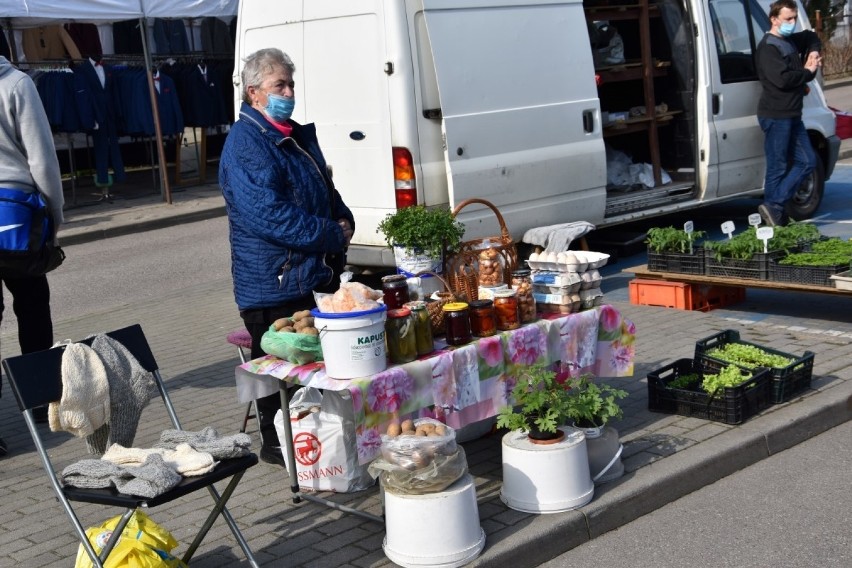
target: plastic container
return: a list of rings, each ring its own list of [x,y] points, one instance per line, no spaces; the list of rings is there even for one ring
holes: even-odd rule
[[[391,363],[396,364],[403,364],[415,360],[417,356],[416,327],[409,308],[404,307],[398,309],[388,310],[387,319],[385,324],[388,355]]]
[[[425,355],[431,353],[434,349],[433,337],[430,316],[425,301],[413,301],[405,304],[405,307],[411,310],[412,316],[415,326],[415,331],[417,350],[417,355]]]
[[[382,278],[383,301],[389,310],[402,308],[404,304],[410,301],[409,289],[409,285],[405,276],[401,275],[390,275]]]
[[[445,330],[445,338],[448,345],[463,345],[473,341],[468,304],[463,302],[451,302],[443,306],[442,310],[444,314]]]
[[[497,329],[503,331],[517,329],[520,325],[520,318],[519,305],[517,296],[513,289],[496,293],[494,301],[494,308],[497,324]]]
[[[443,491],[421,495],[401,495],[388,490],[384,490],[384,505],[386,534],[383,544],[383,550],[388,559],[399,566],[408,567],[459,567],[469,563],[480,555],[485,543],[485,535],[480,525],[475,486],[472,476],[467,474]],[[411,527],[416,525],[430,530],[418,530]]]
[[[337,379],[347,379],[370,376],[382,371],[387,367],[384,326],[386,318],[386,306],[380,306],[372,310],[343,313],[324,313],[315,308],[310,311],[315,319],[315,326],[319,331],[326,372],[329,377]]]

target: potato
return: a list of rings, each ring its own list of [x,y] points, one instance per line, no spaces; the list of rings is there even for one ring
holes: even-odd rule
[[[273,324],[275,331],[279,331],[283,328],[287,326],[291,326],[293,324],[289,318],[279,318],[273,322]]]
[[[388,425],[387,431],[387,435],[393,437],[399,436],[402,431],[400,425],[396,423],[392,423]]]
[[[402,431],[405,432],[409,432],[413,433],[415,430],[415,428],[412,420],[408,419],[402,422],[401,427]]]
[[[441,424],[442,425],[436,425],[435,427],[435,431],[436,435],[441,436],[445,436],[447,433],[446,428],[445,426]]]
[[[311,314],[310,310],[302,310],[304,311],[300,311],[293,314],[292,318],[294,321],[298,321],[303,319],[309,317]]]
[[[415,431],[415,436],[420,437],[426,437],[427,435],[427,434],[424,430],[420,429],[419,429]]]
[[[301,333],[309,335],[317,336],[318,332],[317,328],[313,327],[310,327],[306,328],[302,328]]]
[[[424,423],[419,426],[419,428],[423,429],[424,431],[428,433],[433,431],[436,429],[436,425],[431,423]]]
[[[279,330],[278,331],[286,333],[291,333],[295,332],[295,328],[289,325],[284,327]]]

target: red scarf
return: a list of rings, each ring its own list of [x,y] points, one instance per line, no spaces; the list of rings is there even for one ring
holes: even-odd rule
[[[293,130],[293,126],[289,122],[281,124],[274,122],[267,117],[268,122],[269,122],[280,132],[286,137],[291,136]]]

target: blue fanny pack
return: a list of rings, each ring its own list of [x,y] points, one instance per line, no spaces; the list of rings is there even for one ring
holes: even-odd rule
[[[59,266],[64,259],[64,254],[60,247],[53,245],[55,230],[52,216],[42,195],[38,192],[29,192],[16,189],[0,188],[0,277],[24,277],[41,275]]]

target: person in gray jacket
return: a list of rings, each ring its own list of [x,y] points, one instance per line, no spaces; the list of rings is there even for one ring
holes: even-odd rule
[[[220,158],[219,180],[226,203],[229,221],[232,270],[235,299],[252,341],[251,355],[253,359],[265,354],[259,345],[262,335],[276,319],[290,316],[299,311],[315,307],[313,291],[332,292],[337,289],[355,224],[354,218],[332,182],[312,124],[301,125],[291,119],[295,101],[293,75],[295,67],[291,59],[279,49],[267,48],[249,55],[242,71],[243,100],[237,121],[230,130]],[[260,415],[261,459],[268,463],[285,465],[273,420],[280,403],[278,393],[255,401]]]
[[[5,57],[0,56],[0,187],[4,188],[41,193],[48,205],[57,231],[63,220],[64,198],[59,165],[49,123],[35,85],[29,76],[13,67]],[[13,309],[17,319],[19,344],[23,354],[48,349],[53,345],[53,329],[50,308],[50,291],[46,275],[22,278],[8,277],[0,272],[0,283],[6,286],[13,298]],[[46,422],[47,408],[43,408],[36,411],[37,420]],[[5,445],[0,440],[0,454],[5,454]],[[0,296],[0,322],[4,307]]]

